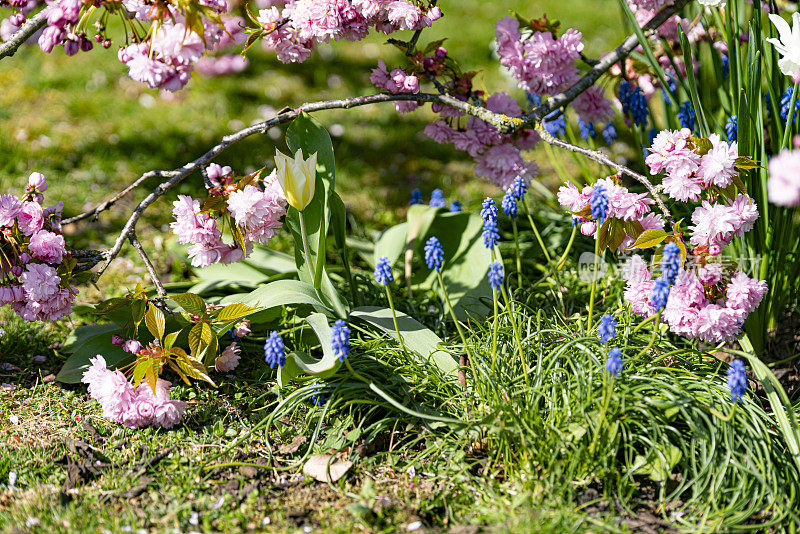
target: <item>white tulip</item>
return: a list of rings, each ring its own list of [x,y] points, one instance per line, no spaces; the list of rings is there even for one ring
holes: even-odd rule
[[[724,8],[727,2],[727,0],[698,0],[699,3],[707,7],[720,7]]]
[[[775,26],[779,34],[780,39],[768,38],[767,41],[774,45],[777,51],[782,57],[777,64],[784,75],[791,76],[795,75],[800,69],[800,13],[795,12],[792,17],[793,26],[790,28],[788,23],[781,17],[775,14],[770,14],[769,18]]]

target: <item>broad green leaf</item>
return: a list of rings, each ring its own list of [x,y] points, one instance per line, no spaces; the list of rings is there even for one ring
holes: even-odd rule
[[[143,297],[134,299],[131,304],[131,310],[132,318],[134,325],[138,326],[144,318],[147,308],[148,302],[146,298]]]
[[[631,250],[639,248],[641,249],[654,247],[659,244],[667,238],[669,234],[662,230],[656,229],[650,229],[643,231],[634,244],[627,248],[627,250]]]
[[[163,346],[166,350],[170,350],[174,346],[175,342],[179,335],[181,331],[177,331],[168,334],[164,337]]]
[[[422,362],[428,362],[437,367],[442,374],[453,379],[457,378],[458,364],[451,354],[441,348],[442,341],[436,334],[414,319],[404,313],[396,311],[399,332],[406,348],[421,357]],[[351,318],[364,321],[387,333],[397,340],[391,309],[371,306],[355,308],[351,313]]]
[[[140,359],[135,363],[133,371],[133,381],[134,387],[137,387],[147,375],[148,371],[152,371],[155,360],[149,357],[143,358],[145,359]]]
[[[84,372],[89,366],[89,360],[99,355],[103,356],[109,368],[113,368],[123,360],[130,359],[131,355],[123,351],[121,345],[113,345],[111,341],[112,335],[121,333],[120,326],[113,324],[104,324],[102,325],[89,325],[78,328],[68,337],[64,351],[72,353],[56,376],[58,380],[65,383],[76,383],[80,382]]]
[[[216,385],[209,375],[206,367],[202,362],[195,358],[178,349],[173,349],[173,354],[174,358],[172,359],[175,363],[186,376],[204,381],[216,388]]]
[[[376,242],[373,255],[371,259],[372,266],[377,265],[377,261],[382,257],[387,257],[391,265],[394,265],[402,255],[407,243],[407,237],[409,224],[405,222],[389,228],[382,233]]]
[[[188,313],[200,316],[206,315],[206,305],[203,299],[196,294],[188,292],[170,296],[169,298],[177,304]]]
[[[151,303],[145,317],[145,322],[149,331],[154,338],[160,341],[162,340],[165,332],[165,318],[163,312]]]
[[[279,370],[278,377],[279,387],[283,388],[294,378],[303,374],[312,375],[319,378],[324,378],[333,375],[341,364],[335,355],[331,343],[331,330],[328,324],[328,320],[323,313],[313,313],[305,319],[312,328],[322,347],[323,357],[318,359],[301,351],[295,351],[286,355],[286,364]]]
[[[652,480],[656,482],[663,482],[668,479],[673,469],[682,457],[682,453],[680,449],[672,445],[667,445],[666,450],[662,451],[658,449],[654,449],[646,458],[641,455],[637,455],[634,460],[634,464],[632,474],[647,475]]]
[[[280,280],[265,285],[247,294],[233,295],[223,299],[220,303],[225,304],[236,302],[241,302],[251,306],[266,309],[288,305],[305,304],[326,308],[316,291],[310,284],[295,280]]]
[[[259,308],[253,307],[243,303],[233,303],[228,305],[219,312],[215,319],[218,322],[227,322],[239,320],[260,310]]]

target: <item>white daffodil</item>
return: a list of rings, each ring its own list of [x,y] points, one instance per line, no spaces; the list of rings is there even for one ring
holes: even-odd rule
[[[275,161],[277,169],[277,178],[283,190],[288,203],[299,211],[303,210],[311,201],[315,194],[317,153],[312,154],[307,160],[303,159],[302,149],[298,149],[293,159],[278,151],[275,157]]]
[[[776,28],[779,34],[779,39],[772,38],[768,38],[767,41],[774,45],[777,51],[782,57],[777,64],[784,75],[791,76],[795,75],[800,69],[800,13],[795,12],[792,17],[793,26],[790,28],[788,23],[780,16],[776,14],[770,14],[769,18]]]

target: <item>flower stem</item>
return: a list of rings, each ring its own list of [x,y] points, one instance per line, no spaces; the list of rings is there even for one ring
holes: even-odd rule
[[[592,323],[593,310],[595,299],[595,295],[597,276],[598,265],[599,249],[599,240],[596,236],[595,241],[594,266],[592,276],[592,281],[590,293],[590,298],[586,332],[588,333],[591,329]]]
[[[516,266],[517,272],[518,288],[522,290],[522,278],[521,257],[519,243],[518,231],[516,222],[516,218],[512,218],[512,225],[515,245],[516,257]]]
[[[302,241],[306,264],[308,268],[311,278],[314,282],[315,287],[316,289],[316,275],[314,266],[311,261],[311,257],[308,242],[309,241],[304,215],[302,211],[298,211]]]
[[[610,400],[611,393],[613,388],[613,378],[609,384],[608,373],[605,373],[603,378],[604,392],[603,404],[601,408],[595,433],[589,448],[588,451],[590,455],[594,452],[594,449],[598,439],[602,426],[604,422]]]
[[[474,360],[468,345],[466,338],[459,322],[456,316],[445,287],[441,272],[437,270],[436,272],[448,309],[457,329],[465,350],[470,360]]]
[[[516,319],[512,313],[511,323],[514,336],[519,352],[520,359],[523,365],[524,375],[526,386],[529,385],[528,367],[524,357],[524,353],[519,332],[517,328]],[[511,312],[511,307],[510,300],[504,286],[500,288],[507,307]]]
[[[564,252],[556,265],[556,269],[559,270],[563,268],[569,253],[570,252],[574,242],[578,229],[576,224],[573,228],[571,235],[566,248]]]
[[[403,338],[400,333],[398,324],[394,305],[392,296],[390,291],[388,285],[384,285],[386,293],[389,303],[392,314],[393,322],[398,339],[402,349],[406,357],[408,357],[407,349],[406,349]]]
[[[791,135],[792,125],[794,117],[795,106],[798,98],[797,94],[800,83],[795,83],[792,95],[790,102],[788,114],[785,126],[784,135],[782,145],[781,143],[782,148],[788,148]]]
[[[497,355],[497,340],[499,323],[498,310],[498,293],[497,289],[492,288],[493,300],[494,317],[493,322],[492,345],[492,369],[493,373],[496,369]]]

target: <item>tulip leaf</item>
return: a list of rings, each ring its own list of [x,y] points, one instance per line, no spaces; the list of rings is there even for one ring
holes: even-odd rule
[[[324,378],[333,375],[341,364],[334,352],[331,343],[331,330],[329,326],[327,317],[321,313],[313,313],[305,319],[313,330],[322,347],[323,357],[318,359],[302,351],[295,351],[286,355],[286,364],[280,368],[278,375],[278,384],[282,389],[294,378],[303,374],[313,375],[319,378]]]

